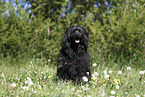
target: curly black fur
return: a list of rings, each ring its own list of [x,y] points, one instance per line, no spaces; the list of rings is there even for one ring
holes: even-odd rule
[[[68,80],[76,81],[80,82],[82,81],[82,77],[86,76],[90,81],[91,75],[90,62],[88,49],[89,39],[88,35],[86,31],[83,27],[78,26],[74,26],[69,28],[68,28],[65,33],[64,38],[63,36],[62,48],[60,52],[60,54],[58,62],[57,71],[57,75],[59,79]]]

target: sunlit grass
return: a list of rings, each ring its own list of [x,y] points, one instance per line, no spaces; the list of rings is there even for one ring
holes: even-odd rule
[[[3,64],[1,65],[0,74],[0,96],[7,96],[22,97],[35,96],[39,97],[44,96],[50,97],[48,96],[59,97],[57,96],[73,97],[98,97],[102,96],[107,97],[113,96],[116,97],[120,97],[124,96],[125,97],[129,97],[136,96],[145,97],[145,80],[144,75],[145,77],[145,71],[143,70],[137,69],[133,67],[126,65],[122,66],[121,70],[119,64],[111,63],[113,64],[99,64],[93,63],[92,66],[92,79],[89,83],[83,84],[86,82],[83,82],[79,85],[73,84],[71,81],[67,82],[57,81],[55,80],[56,74],[56,66],[52,65],[51,66],[51,61],[45,62],[43,62],[39,60],[33,60],[26,64],[22,64],[22,65],[18,67],[17,65],[9,65]],[[84,76],[84,81],[88,80]]]

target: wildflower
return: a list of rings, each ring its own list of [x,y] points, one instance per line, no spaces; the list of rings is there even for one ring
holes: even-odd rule
[[[12,88],[15,88],[16,86],[15,82],[14,84],[13,82],[11,85]]]
[[[144,71],[142,71],[138,72],[142,75],[144,74]]]
[[[90,78],[94,81],[98,80],[97,79],[97,77],[93,75],[92,74],[92,78]]]
[[[28,89],[29,91],[29,87],[25,86],[20,88],[22,88],[22,89],[27,91]]]
[[[93,63],[93,67],[97,66],[97,64],[95,63]]]
[[[1,77],[5,78],[4,77],[4,73],[2,71]]]
[[[118,89],[119,89],[119,85],[115,85],[115,88]]]
[[[131,67],[127,67],[127,70],[131,70]]]
[[[52,78],[52,76],[48,76],[48,78]]]
[[[41,86],[39,85],[37,85],[38,89],[41,89]]]
[[[32,83],[31,78],[27,77],[27,81],[26,79],[25,84],[29,84],[31,81]]]
[[[104,97],[105,96],[105,92],[102,92],[101,96]]]
[[[88,81],[88,79],[85,75],[84,77],[81,78],[86,82]]]
[[[122,71],[118,71],[118,74],[122,74]]]
[[[107,80],[110,76],[107,74],[105,74],[105,77]]]
[[[106,68],[103,72],[105,74],[107,74]]]
[[[37,93],[37,91],[34,91],[34,93]]]
[[[111,70],[109,72],[111,75],[113,71]]]
[[[28,87],[31,87],[33,84],[34,86],[34,84],[31,79],[32,78],[27,77],[27,81],[26,79],[25,84],[28,84]]]
[[[89,76],[89,72],[87,72],[88,77]]]
[[[33,82],[29,82],[28,87],[30,87],[35,84]]]
[[[32,61],[29,62],[32,64]]]
[[[115,82],[119,82],[120,84],[120,79],[114,79]]]
[[[48,59],[48,62],[52,61],[50,60],[52,59]]]
[[[140,95],[136,95],[136,97],[140,97]]]
[[[115,91],[111,91],[111,94],[115,94]]]
[[[95,73],[93,74],[97,76],[97,72],[93,72]]]

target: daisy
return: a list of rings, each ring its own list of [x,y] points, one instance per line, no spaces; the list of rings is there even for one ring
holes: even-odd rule
[[[88,78],[85,76],[81,78],[85,81],[83,82],[86,82],[88,81]]]
[[[142,75],[144,74],[144,71],[142,71],[138,72]]]
[[[108,72],[111,74],[114,72],[111,70]]]
[[[122,71],[118,71],[118,74],[122,74]]]
[[[111,94],[115,94],[115,91],[111,91]]]
[[[15,88],[16,86],[15,82],[14,84],[13,82],[11,85],[12,88]]]
[[[119,85],[115,85],[115,88],[118,89],[119,89]]]
[[[97,64],[95,63],[93,63],[93,67],[97,66]]]
[[[127,67],[127,70],[131,70],[131,67]]]

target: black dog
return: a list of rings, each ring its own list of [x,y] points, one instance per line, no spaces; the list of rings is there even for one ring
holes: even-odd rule
[[[87,49],[88,49],[89,39],[88,35],[86,31],[83,27],[78,26],[74,26],[69,28],[68,28],[65,33],[64,38],[63,36],[62,48],[60,52],[59,60],[58,61],[57,71],[57,75],[59,79],[68,80],[72,80],[74,82],[76,81],[80,83],[82,81],[82,77],[86,76],[88,78],[88,82],[91,78],[91,73],[90,64],[89,53]]]

